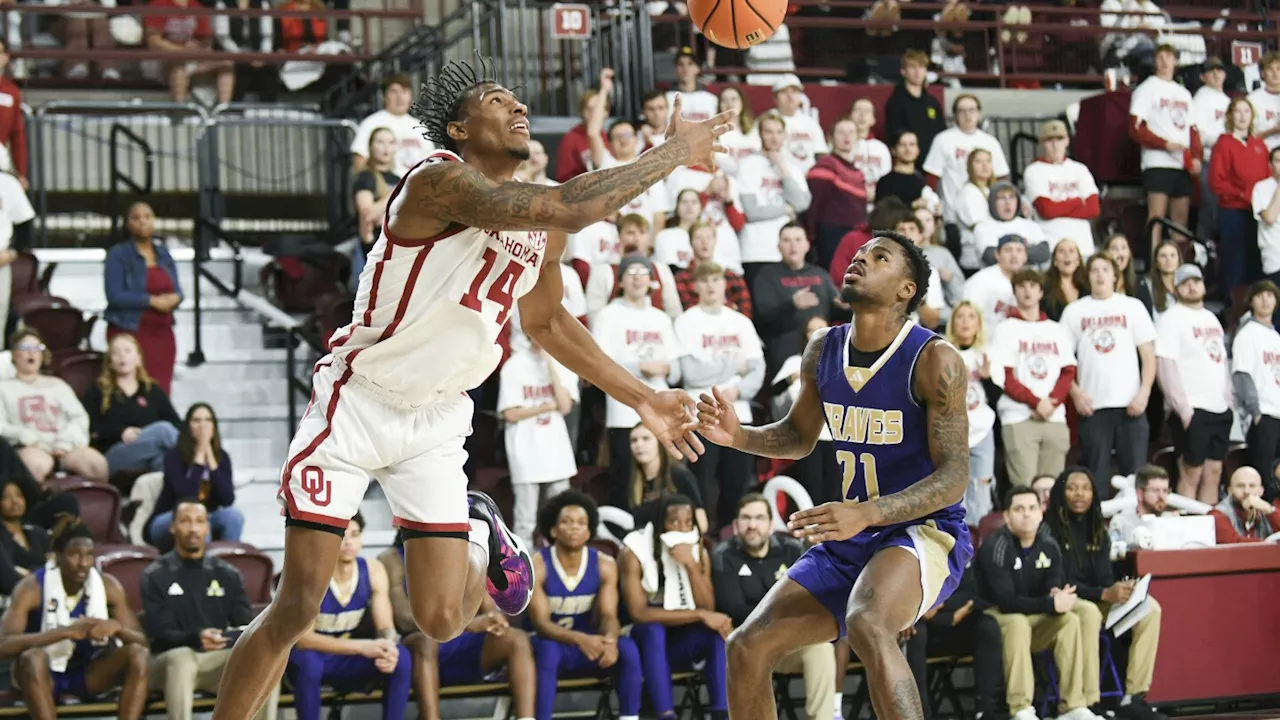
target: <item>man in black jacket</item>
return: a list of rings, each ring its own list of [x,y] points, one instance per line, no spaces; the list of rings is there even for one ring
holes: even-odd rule
[[[1056,542],[1038,533],[1043,515],[1037,493],[1024,485],[1010,490],[1004,502],[1006,526],[985,541],[979,552],[979,584],[981,597],[993,606],[985,611],[999,622],[1002,639],[1007,701],[1014,720],[1034,720],[1037,716],[1032,704],[1035,681],[1031,653],[1052,648],[1058,671],[1059,690],[1064,711],[1058,717],[1062,720],[1096,720],[1097,716],[1087,708],[1083,691],[1080,628],[1079,618],[1071,611],[1077,599],[1074,586],[1063,583],[1061,552]]]
[[[140,584],[145,617],[144,623],[152,650],[150,690],[163,692],[169,720],[191,720],[192,700],[196,691],[215,693],[239,629],[253,620],[253,614],[240,572],[226,561],[206,554],[206,540],[210,531],[208,513],[203,503],[190,499],[178,502],[170,529],[175,549],[162,556],[143,572]],[[270,696],[257,718],[275,718],[278,701],[278,690]]]
[[[760,493],[749,493],[740,499],[733,524],[734,536],[720,543],[712,552],[713,583],[717,610],[729,616],[736,628],[742,624],[771,588],[803,554],[804,549],[799,541],[772,532],[773,523],[772,506]],[[809,720],[831,720],[835,706],[835,687],[836,667],[834,650],[831,644],[824,643],[805,648],[782,660],[775,669],[783,674],[802,673],[805,690],[805,713]]]
[[[920,50],[912,49],[904,53],[901,63],[902,82],[895,86],[885,106],[885,130],[887,138],[897,138],[903,131],[910,131],[917,136],[919,152],[916,162],[918,168],[928,154],[934,138],[947,127],[942,107],[938,100],[927,91],[928,56]]]

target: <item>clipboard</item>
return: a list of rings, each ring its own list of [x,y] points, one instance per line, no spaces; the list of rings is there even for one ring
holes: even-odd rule
[[[1120,605],[1113,606],[1109,612],[1105,624],[1105,629],[1111,630],[1115,637],[1119,637],[1129,630],[1151,612],[1151,604],[1149,600],[1149,587],[1152,576],[1148,574],[1138,580],[1128,601]]]

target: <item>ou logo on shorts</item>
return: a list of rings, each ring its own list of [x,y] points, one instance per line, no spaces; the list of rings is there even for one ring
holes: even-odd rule
[[[313,504],[318,507],[327,507],[331,501],[331,495],[332,481],[325,479],[323,470],[315,466],[307,466],[302,469],[300,476],[300,487],[308,496]]]

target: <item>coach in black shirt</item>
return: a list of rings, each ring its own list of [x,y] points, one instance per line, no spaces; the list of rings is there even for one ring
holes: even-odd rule
[[[162,556],[144,571],[140,582],[144,612],[144,624],[152,647],[151,691],[163,691],[169,718],[176,720],[190,718],[192,701],[195,691],[216,693],[235,635],[227,635],[230,629],[243,627],[253,620],[253,615],[240,572],[226,561],[206,554],[206,540],[210,530],[207,508],[195,499],[178,502],[170,529],[174,543],[174,550]],[[268,700],[259,717],[274,717],[278,700],[278,692]]]
[[[1074,586],[1064,584],[1062,556],[1058,545],[1049,535],[1039,533],[1043,515],[1038,495],[1031,487],[1019,486],[1010,490],[1004,502],[1006,525],[983,543],[978,555],[980,597],[993,606],[985,611],[997,620],[1001,631],[1009,712],[1015,716],[1031,707],[1035,681],[1031,653],[1052,648],[1059,671],[1059,684],[1064,710],[1058,717],[1068,720],[1096,720],[1086,706],[1082,680],[1081,626],[1077,616],[1071,611],[1077,599]]]
[[[796,539],[773,533],[773,509],[767,499],[759,493],[750,493],[740,499],[733,524],[734,536],[720,543],[712,552],[713,580],[717,610],[729,616],[736,628],[742,624],[776,582],[780,580],[805,551]],[[827,642],[802,649],[783,659],[774,670],[779,673],[802,673],[805,690],[805,711],[809,720],[830,720],[834,705],[836,664],[833,646]]]

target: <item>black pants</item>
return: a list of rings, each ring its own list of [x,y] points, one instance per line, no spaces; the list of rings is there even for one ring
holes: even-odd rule
[[[1261,474],[1264,490],[1264,498],[1269,502],[1273,501],[1280,492],[1277,480],[1272,469],[1275,462],[1280,455],[1280,419],[1264,415],[1258,423],[1250,425],[1246,436],[1247,444],[1247,453],[1249,464]]]
[[[738,501],[755,482],[754,457],[732,448],[721,447],[707,442],[705,454],[689,467],[697,478],[711,525],[710,530],[714,533],[724,526],[731,524],[736,514]]]
[[[608,440],[610,486],[616,489],[616,499],[624,499],[625,504],[619,504],[618,507],[630,507],[631,503],[629,499],[630,483],[633,467],[630,445],[631,428],[608,428],[607,433]],[[666,452],[665,448],[660,448],[659,452]]]
[[[1112,492],[1111,483],[1112,471],[1111,458],[1114,450],[1120,475],[1128,475],[1136,472],[1145,462],[1150,428],[1146,416],[1130,417],[1125,408],[1107,408],[1094,411],[1093,416],[1080,418],[1078,432],[1081,449],[1081,463],[1094,473],[1096,491],[1101,499],[1111,498]]]
[[[925,720],[931,719],[933,708],[928,696],[928,656],[967,655],[972,651],[977,711],[988,717],[1001,711],[1005,695],[1003,685],[1002,639],[997,621],[985,613],[976,611],[970,613],[958,626],[942,625],[922,621],[916,625],[916,634],[907,642],[905,654],[920,691]]]
[[[820,441],[810,455],[797,461],[788,469],[782,472],[796,480],[806,489],[815,505],[840,500],[841,492],[841,470],[835,458],[833,443],[829,441]]]

